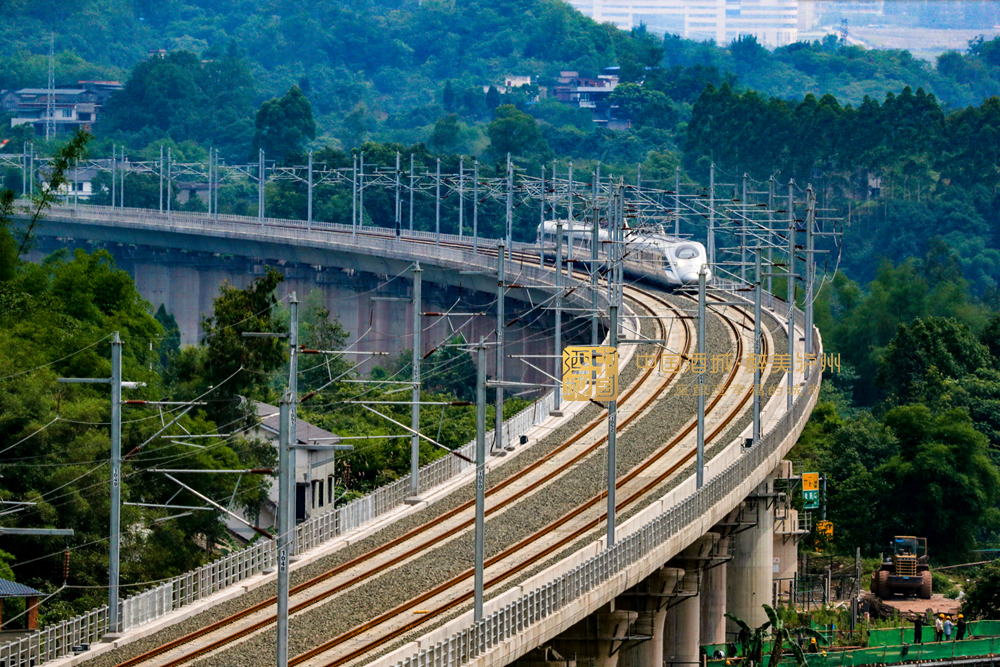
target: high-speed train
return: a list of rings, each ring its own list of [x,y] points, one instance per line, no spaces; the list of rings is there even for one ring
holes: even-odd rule
[[[708,263],[705,247],[701,243],[665,234],[661,225],[625,230],[626,255],[623,268],[627,274],[648,279],[656,283],[674,286],[697,284],[700,267]],[[591,250],[592,225],[584,223],[569,223],[563,220],[563,254],[568,256],[571,243],[574,257],[590,258]],[[547,253],[553,251],[556,245],[557,222],[547,221],[538,227],[538,237]],[[610,236],[607,229],[601,228],[598,235],[600,256],[604,258]],[[709,271],[706,276],[707,281],[712,276]]]

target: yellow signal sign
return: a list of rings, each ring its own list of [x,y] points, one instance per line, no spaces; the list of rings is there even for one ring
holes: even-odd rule
[[[819,473],[811,472],[813,473],[803,473],[802,478],[802,487],[803,491],[819,491]]]

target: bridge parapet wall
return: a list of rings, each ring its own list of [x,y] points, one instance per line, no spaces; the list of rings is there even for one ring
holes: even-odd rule
[[[822,374],[814,370],[794,404],[760,440],[756,446],[746,450],[730,447],[706,465],[706,484],[696,491],[691,480],[618,527],[619,541],[608,550],[603,537],[545,571],[486,603],[484,621],[474,624],[470,611],[420,640],[420,651],[410,644],[376,662],[372,667],[457,667],[471,663],[480,667],[504,667],[532,649],[564,632],[645,579],[722,520],[763,482],[797,440],[816,403]],[[786,303],[770,296],[764,305],[778,312],[787,311]],[[817,353],[822,355],[822,342],[818,330],[814,330]],[[804,321],[804,315],[796,309],[792,312],[796,323]]]

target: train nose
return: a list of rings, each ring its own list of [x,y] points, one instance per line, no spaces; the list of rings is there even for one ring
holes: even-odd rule
[[[683,284],[697,284],[698,282],[699,276],[697,272],[692,271],[682,274],[681,279]]]

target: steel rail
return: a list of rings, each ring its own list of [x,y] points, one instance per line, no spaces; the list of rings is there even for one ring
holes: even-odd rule
[[[467,501],[433,520],[330,570],[292,588],[290,594],[302,592],[401,544],[472,507],[474,501]],[[465,529],[472,525],[474,520],[470,519],[444,532],[436,534],[433,538],[346,582],[291,607],[290,613],[296,613],[361,582]],[[168,651],[198,639],[268,607],[276,603],[276,597],[272,597],[243,610],[121,663],[115,667],[131,667],[153,659]],[[489,497],[526,476],[606,422],[606,412],[593,420],[548,454],[486,490]],[[275,621],[275,617],[269,617],[166,663],[160,667],[177,667],[267,626]],[[542,487],[606,443],[607,435],[576,454],[572,459],[548,473],[532,484],[532,488]],[[645,384],[657,367],[655,363],[628,389],[622,400],[626,401]],[[630,292],[636,292],[678,314],[677,309],[664,299],[638,288],[630,287]],[[623,428],[640,415],[653,399],[649,399],[641,407],[622,422],[619,428]],[[654,398],[680,374],[678,370],[667,376],[654,393]],[[488,509],[486,515],[492,515],[518,499],[513,497]],[[685,324],[685,355],[691,346],[691,331]],[[663,323],[658,321],[662,335],[665,330]],[[638,302],[634,294],[629,295]]]
[[[413,599],[377,617],[290,660],[289,665],[293,667],[322,654],[356,637],[445,592],[473,575],[472,569],[462,573]],[[339,667],[392,640],[414,630],[428,621],[452,610],[471,599],[473,592],[469,591],[405,624],[328,663],[323,667]],[[519,560],[517,564],[488,581],[487,586],[493,586],[533,565],[597,527],[608,518],[606,511],[539,552]],[[485,565],[489,566],[513,555],[595,506],[603,502],[607,495],[603,491],[559,519],[487,560]],[[617,481],[615,485],[616,489],[626,485],[671,451],[696,428],[696,422],[692,421],[669,443]],[[616,504],[616,511],[627,507],[645,496],[692,459],[696,452],[692,450],[680,460],[643,487]],[[739,416],[752,394],[747,392],[721,423],[710,433],[706,441],[714,439]],[[732,385],[739,368],[734,365],[726,382],[726,388]],[[742,339],[735,324],[724,318],[737,337],[741,352]],[[645,408],[659,397],[657,392],[647,400],[636,414],[643,412]],[[720,393],[706,410],[706,415],[723,398]],[[762,349],[767,356],[766,343]]]

